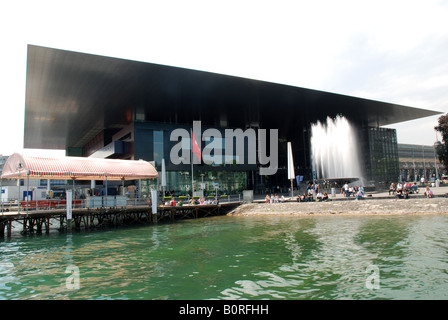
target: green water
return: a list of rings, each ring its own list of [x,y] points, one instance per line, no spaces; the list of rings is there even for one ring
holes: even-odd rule
[[[26,236],[19,235],[0,241],[0,299],[249,299],[448,299],[448,216],[431,216],[357,217],[332,216],[312,217],[218,217],[183,221],[170,224],[67,234],[52,233],[48,235]],[[79,288],[75,286],[74,278],[79,279]],[[70,273],[74,266],[79,272]]]

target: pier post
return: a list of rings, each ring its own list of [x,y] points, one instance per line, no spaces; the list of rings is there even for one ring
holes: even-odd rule
[[[7,231],[9,238],[12,234],[12,220],[9,220],[7,223]]]
[[[71,232],[72,226],[72,203],[73,195],[72,190],[66,190],[66,204],[67,215],[67,231],[70,232]],[[74,180],[73,178],[73,182],[74,184]]]
[[[42,234],[42,229],[43,219],[37,219],[36,222],[36,232],[40,234],[41,232]]]
[[[50,232],[50,218],[46,218],[45,221],[45,230],[47,234]]]
[[[157,215],[158,207],[158,203],[157,190],[153,190],[155,189],[151,190],[151,200],[152,212],[153,222],[156,223],[158,222]]]

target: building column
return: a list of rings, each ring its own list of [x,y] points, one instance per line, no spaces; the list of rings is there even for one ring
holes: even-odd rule
[[[96,186],[96,182],[95,180],[91,180],[91,187],[90,185],[91,192],[91,196],[95,196],[95,194],[94,190]]]

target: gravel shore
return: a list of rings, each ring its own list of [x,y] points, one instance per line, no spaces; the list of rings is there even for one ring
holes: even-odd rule
[[[248,203],[240,206],[227,215],[242,215],[246,216],[253,215],[328,215],[332,214],[337,215],[365,215],[369,214],[376,215],[396,215],[403,214],[407,215],[426,214],[448,214],[448,198],[441,197],[435,198],[402,199],[370,199],[304,203],[292,202],[265,204],[267,203]]]

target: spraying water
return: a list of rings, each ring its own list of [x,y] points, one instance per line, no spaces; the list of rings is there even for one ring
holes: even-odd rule
[[[316,172],[319,179],[356,178],[362,179],[362,173],[359,160],[358,151],[358,146],[356,136],[356,132],[345,117],[339,115],[334,119],[328,117],[325,124],[318,122],[311,126],[312,167]]]

